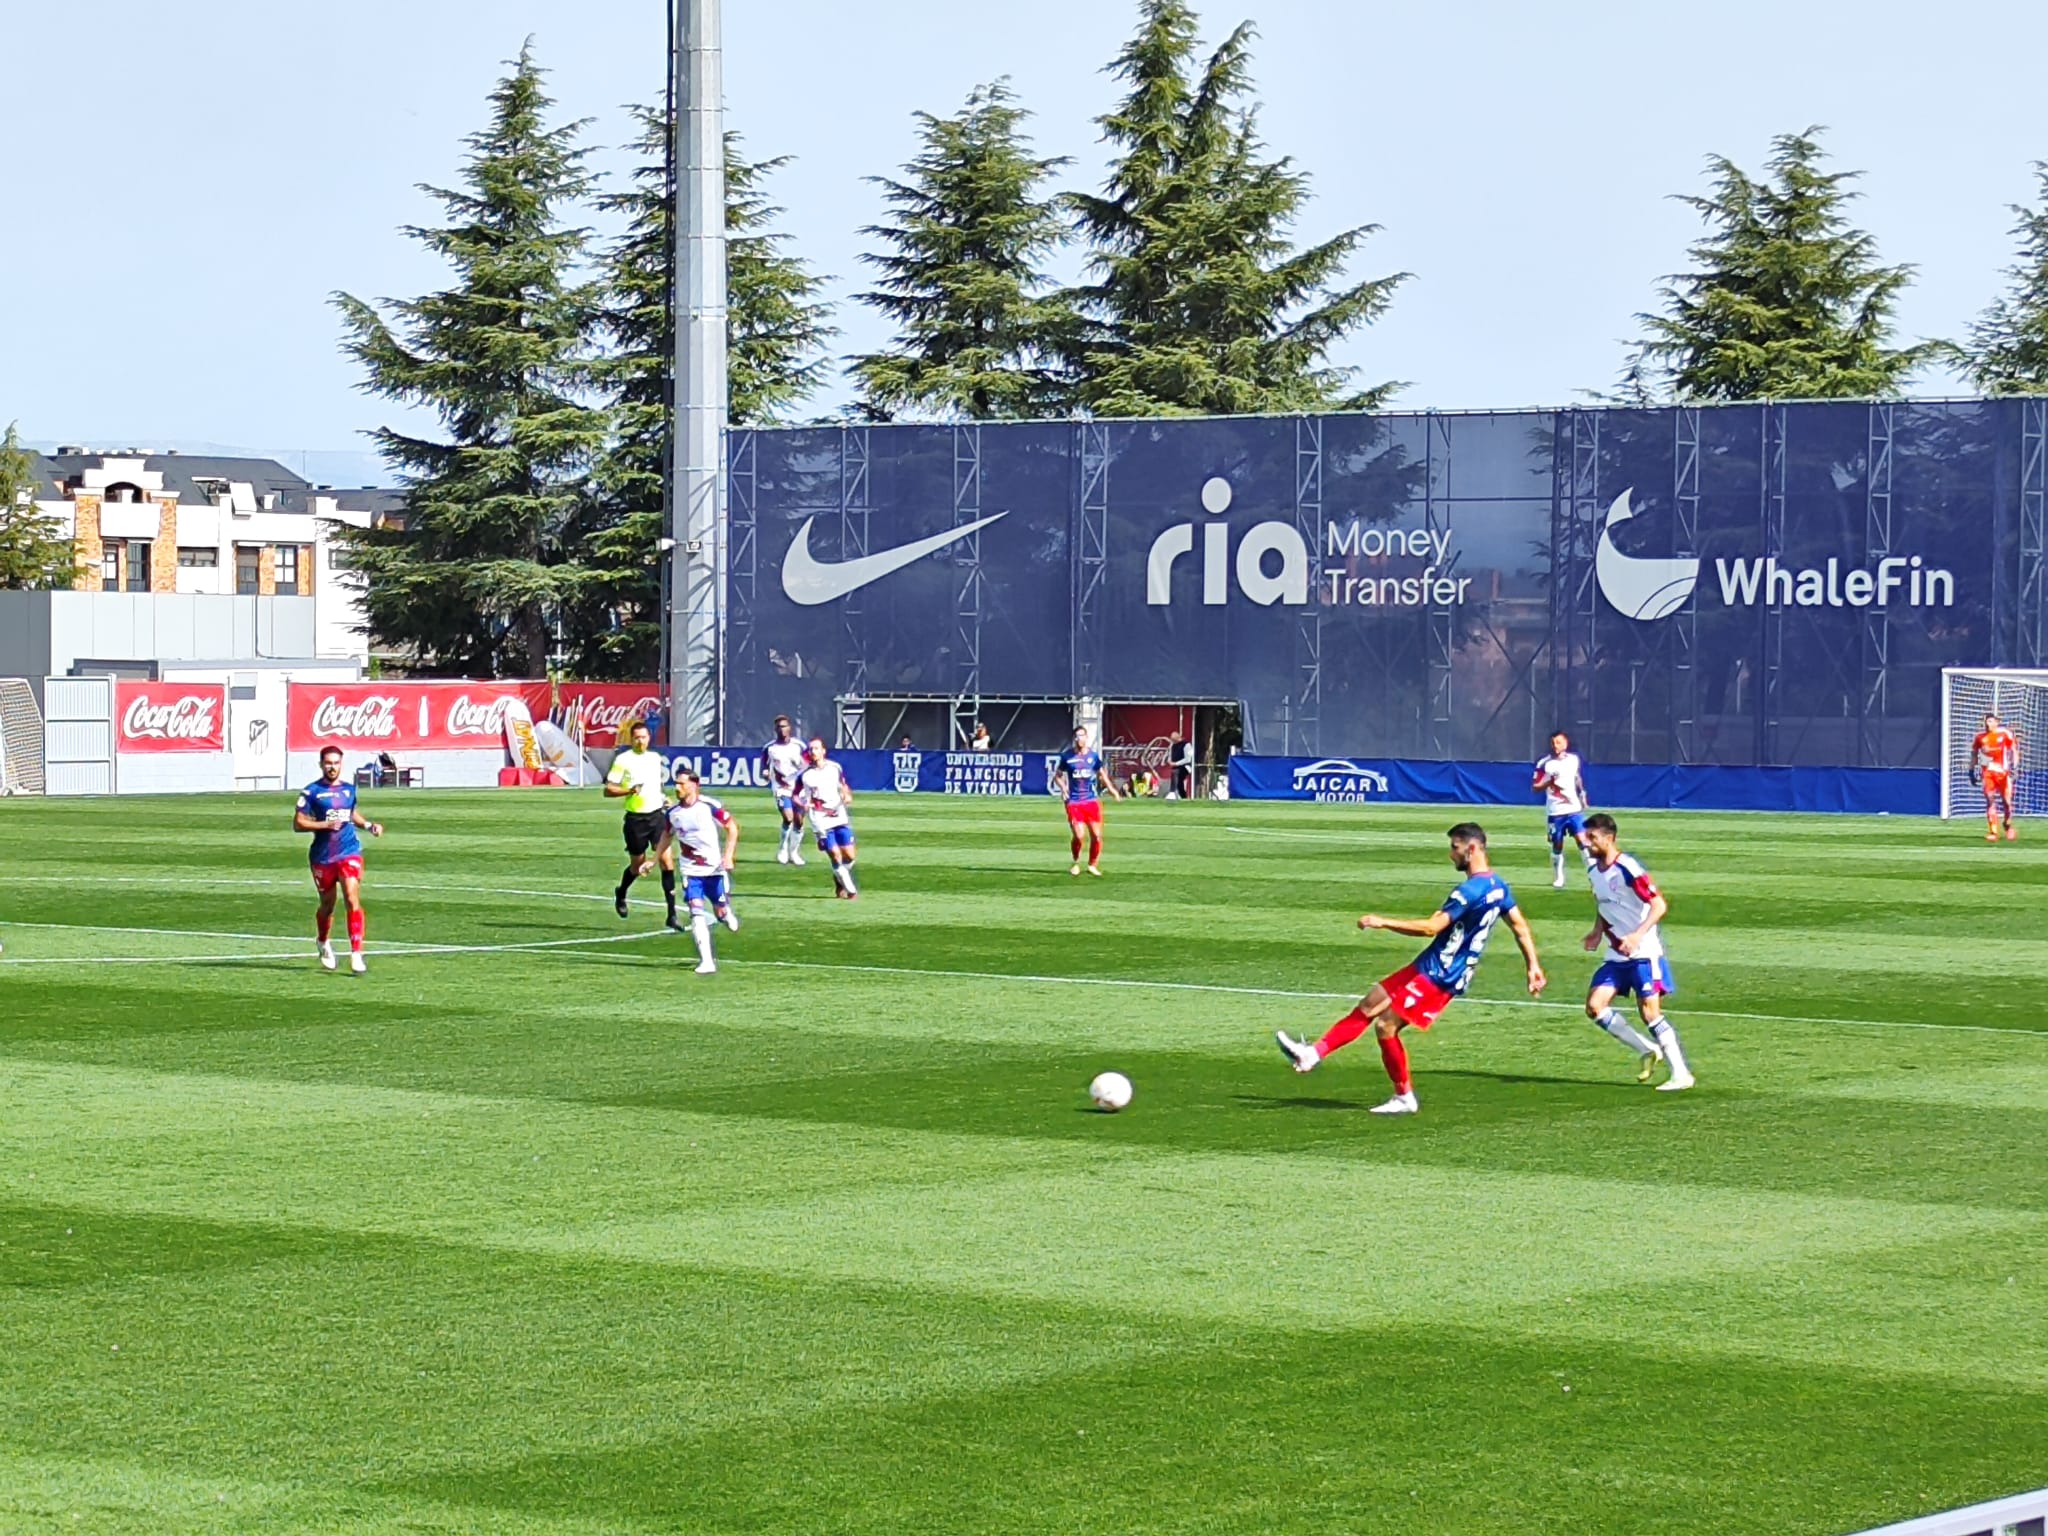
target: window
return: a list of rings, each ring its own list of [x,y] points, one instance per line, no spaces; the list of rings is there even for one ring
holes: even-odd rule
[[[218,565],[218,551],[213,548],[181,547],[178,552],[178,564],[181,568],[192,569],[216,569]]]
[[[121,545],[119,541],[105,541],[103,546],[101,572],[103,589],[108,590],[117,590],[120,582],[120,565]]]
[[[280,596],[299,596],[299,547],[295,545],[277,545],[273,550],[274,592]]]
[[[240,595],[254,595],[260,593],[260,570],[263,551],[261,546],[237,545],[236,550],[236,592]]]
[[[151,556],[152,545],[139,540],[129,542],[126,548],[127,556],[125,590],[132,592],[150,592]]]

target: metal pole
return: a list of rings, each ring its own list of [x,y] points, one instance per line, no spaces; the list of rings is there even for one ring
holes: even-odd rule
[[[720,0],[675,0],[675,157],[677,166],[675,412],[673,444],[670,591],[677,611],[665,685],[677,741],[692,744],[716,743],[722,721],[721,630],[724,617],[726,574],[724,433],[727,407],[725,207]]]

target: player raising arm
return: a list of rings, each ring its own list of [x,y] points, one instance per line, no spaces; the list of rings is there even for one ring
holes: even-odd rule
[[[801,866],[806,862],[800,853],[804,815],[796,804],[797,780],[806,765],[805,745],[795,738],[790,717],[778,714],[774,722],[774,739],[763,748],[762,763],[781,821],[777,863]]]
[[[2007,841],[2017,840],[2013,822],[2013,782],[2019,770],[2019,746],[2016,736],[2002,724],[1994,712],[1983,716],[1983,728],[1972,742],[1971,782],[1980,784],[1986,803],[1986,842],[1997,842],[2001,811],[2004,836]]]
[[[1589,856],[1584,831],[1584,814],[1588,805],[1581,758],[1570,750],[1569,738],[1562,732],[1554,732],[1550,739],[1550,753],[1535,764],[1532,788],[1545,794],[1549,837],[1554,869],[1553,889],[1566,887],[1564,843],[1568,836],[1577,842],[1583,856]]]
[[[809,816],[820,850],[825,853],[831,865],[835,886],[835,898],[856,899],[859,895],[854,876],[856,849],[849,810],[853,794],[838,763],[830,761],[824,741],[813,737],[808,746],[810,764],[799,776],[796,804]]]
[[[363,860],[359,829],[381,838],[383,826],[364,817],[357,806],[355,786],[342,780],[342,750],[330,744],[319,752],[321,778],[302,791],[295,808],[294,829],[313,836],[308,855],[311,873],[319,898],[315,923],[319,964],[330,972],[338,967],[330,937],[337,888],[345,901],[351,954],[350,970],[363,975],[367,968],[363,953],[365,918],[361,898]]]
[[[1591,856],[1587,869],[1597,908],[1595,925],[1582,942],[1587,952],[1597,952],[1605,942],[1608,951],[1591,980],[1585,1012],[1601,1029],[1641,1057],[1638,1081],[1649,1082],[1660,1059],[1668,1066],[1669,1075],[1658,1091],[1684,1091],[1695,1083],[1674,1027],[1663,1017],[1661,999],[1676,989],[1661,939],[1660,924],[1668,910],[1667,902],[1640,861],[1618,849],[1618,828],[1613,816],[1598,812],[1586,819],[1585,830]],[[1639,1016],[1654,1038],[1646,1039],[1611,1006],[1617,995],[1635,994]]]
[[[698,974],[713,974],[717,969],[712,948],[709,914],[713,913],[734,933],[740,923],[732,908],[728,877],[734,866],[739,830],[738,822],[720,803],[702,795],[700,779],[687,769],[676,774],[678,801],[667,808],[658,854],[679,850],[675,856],[684,877],[684,892],[690,914],[690,927],[699,957]],[[642,860],[649,863],[658,855],[649,853]]]
[[[1322,1060],[1372,1027],[1377,1037],[1383,1063],[1396,1092],[1372,1113],[1411,1114],[1419,1109],[1400,1032],[1405,1026],[1428,1030],[1449,1002],[1466,990],[1495,925],[1505,917],[1526,963],[1528,992],[1539,995],[1546,983],[1530,930],[1506,882],[1490,870],[1485,833],[1478,824],[1466,822],[1449,829],[1450,859],[1464,877],[1438,912],[1422,920],[1402,920],[1367,914],[1358,918],[1358,927],[1428,939],[1428,944],[1412,963],[1377,982],[1362,1001],[1312,1045],[1276,1031],[1279,1047],[1298,1072],[1312,1071]]]

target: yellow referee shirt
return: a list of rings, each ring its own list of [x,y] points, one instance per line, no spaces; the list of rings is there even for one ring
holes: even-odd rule
[[[665,804],[664,789],[667,773],[666,759],[654,750],[638,751],[628,748],[617,753],[607,775],[607,784],[626,787],[631,791],[626,797],[626,809],[634,814],[660,811]]]

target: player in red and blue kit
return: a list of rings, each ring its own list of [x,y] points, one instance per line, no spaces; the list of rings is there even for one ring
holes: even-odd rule
[[[1529,994],[1540,994],[1546,983],[1529,927],[1505,881],[1490,870],[1485,833],[1478,824],[1468,822],[1449,828],[1450,858],[1464,878],[1437,913],[1423,920],[1399,920],[1366,913],[1357,926],[1425,938],[1431,941],[1412,963],[1386,977],[1314,1044],[1296,1040],[1283,1031],[1275,1032],[1281,1050],[1298,1072],[1310,1072],[1328,1055],[1359,1037],[1369,1027],[1376,1032],[1384,1064],[1396,1092],[1372,1113],[1409,1114],[1419,1109],[1400,1032],[1403,1027],[1430,1028],[1450,1001],[1467,989],[1495,925],[1505,918],[1525,959]]]
[[[381,838],[384,826],[365,818],[357,807],[355,786],[342,780],[342,751],[330,745],[320,752],[321,778],[303,790],[296,804],[294,830],[313,835],[309,853],[312,879],[320,898],[316,920],[319,963],[324,970],[335,970],[338,962],[330,939],[337,889],[346,902],[351,954],[350,969],[355,974],[366,973],[363,945],[365,923],[360,885],[364,869],[359,829]]]
[[[1099,862],[1102,846],[1102,809],[1099,793],[1105,791],[1115,799],[1122,796],[1107,773],[1102,755],[1090,748],[1090,731],[1084,726],[1075,728],[1072,745],[1058,756],[1050,786],[1053,793],[1063,795],[1070,830],[1071,876],[1080,875],[1084,827],[1089,845],[1088,870],[1091,875],[1101,876]]]

